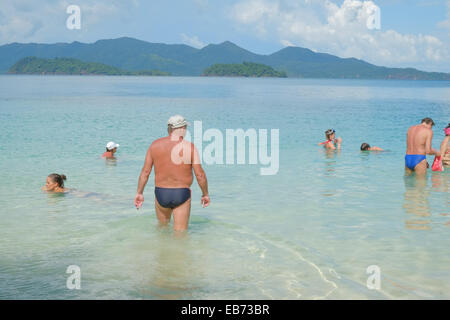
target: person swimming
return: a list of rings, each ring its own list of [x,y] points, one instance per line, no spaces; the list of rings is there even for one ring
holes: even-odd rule
[[[103,202],[109,200],[109,196],[107,195],[94,192],[86,192],[71,188],[65,188],[64,182],[68,178],[63,174],[59,174],[53,173],[47,176],[45,187],[44,185],[41,189],[44,191],[51,193],[58,193],[63,194],[61,193],[69,194],[73,195],[79,198],[87,198]],[[124,198],[127,200],[129,198]]]
[[[362,143],[361,147],[360,148],[361,151],[382,151],[384,150],[376,146],[371,147],[368,143]]]
[[[329,130],[325,131],[325,135],[327,140],[323,142],[319,143],[319,145],[323,145],[326,149],[335,150],[340,150],[341,148],[341,144],[342,140],[341,137],[337,138],[335,136],[335,132],[337,132],[333,129],[327,129]]]
[[[410,127],[407,132],[407,148],[405,158],[405,169],[407,173],[411,173],[414,171],[418,174],[424,174],[429,166],[426,160],[426,154],[439,156],[440,152],[438,150],[432,149],[432,141],[433,133],[432,128],[434,125],[434,121],[430,118],[423,118],[420,125],[415,125]]]
[[[119,144],[115,144],[117,143],[110,141],[112,142],[108,142],[106,146],[106,152],[103,153],[102,157],[109,158],[115,158],[114,154],[116,153],[117,149],[119,146]]]
[[[53,173],[49,175],[48,174],[46,181],[46,183],[44,187],[42,187],[42,190],[47,192],[62,193],[66,192],[67,190],[68,189],[64,187],[64,181],[67,180],[66,176],[63,174],[59,174]]]

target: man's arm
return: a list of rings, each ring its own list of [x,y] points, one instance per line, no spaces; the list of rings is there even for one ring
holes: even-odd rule
[[[206,175],[202,167],[200,162],[200,158],[197,150],[194,146],[192,167],[197,180],[198,184],[202,191],[202,195],[201,202],[203,206],[203,207],[207,207],[209,205],[210,201],[208,190],[208,184]]]
[[[151,154],[151,146],[150,146],[147,152],[143,168],[139,177],[137,192],[135,199],[135,204],[137,208],[141,207],[143,202],[144,202],[143,192],[148,181],[149,176],[151,172],[153,164],[153,160]]]
[[[425,150],[426,154],[431,155],[439,155],[439,151],[432,149],[432,141],[433,133],[430,129],[429,135],[428,133],[425,145]]]

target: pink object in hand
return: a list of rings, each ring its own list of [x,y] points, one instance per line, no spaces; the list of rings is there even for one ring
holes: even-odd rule
[[[443,171],[443,166],[441,156],[437,157],[436,156],[432,165],[432,171]]]

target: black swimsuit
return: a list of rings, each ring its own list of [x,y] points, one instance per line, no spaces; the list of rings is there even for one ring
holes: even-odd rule
[[[158,202],[162,207],[174,209],[188,200],[191,196],[191,192],[189,188],[165,188],[155,187],[155,195]]]

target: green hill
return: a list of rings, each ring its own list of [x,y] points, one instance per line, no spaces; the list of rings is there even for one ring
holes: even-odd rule
[[[228,41],[218,44],[210,44],[201,49],[197,49],[183,44],[173,44],[151,43],[127,37],[123,37],[118,39],[100,40],[90,44],[77,42],[67,43],[45,44],[31,43],[27,44],[13,43],[0,46],[0,73],[5,73],[15,63],[20,59],[31,56],[48,59],[59,57],[70,58],[104,64],[122,70],[136,71],[143,70],[160,70],[174,75],[191,76],[201,76],[205,69],[215,64],[241,64],[246,61],[267,65],[279,71],[284,71],[288,77],[315,78],[379,79],[443,80],[450,80],[450,73],[428,72],[422,71],[412,68],[390,68],[378,66],[353,58],[342,58],[328,54],[314,52],[306,48],[296,47],[287,47],[268,55],[255,54]]]
[[[25,57],[13,65],[7,72],[11,74],[43,74],[66,75],[144,75],[148,76],[153,75],[169,75],[169,73],[155,70],[132,71],[128,71],[100,63],[90,62],[85,62],[71,58],[63,58],[47,59],[32,57]]]
[[[241,64],[215,64],[205,70],[203,73],[204,76],[216,76],[239,77],[286,77],[286,73],[277,71],[271,67],[266,65],[248,62],[244,62]]]

